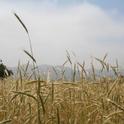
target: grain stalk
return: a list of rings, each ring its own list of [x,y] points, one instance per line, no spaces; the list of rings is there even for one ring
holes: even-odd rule
[[[24,51],[33,61],[33,66],[35,69],[35,65],[36,61],[34,58],[32,45],[31,40],[28,29],[27,28],[19,16],[15,13],[14,14],[14,15],[20,23],[24,29],[28,37],[29,44],[31,55],[28,51],[24,50]],[[36,80],[37,78],[36,77],[36,73],[34,69],[34,76]]]

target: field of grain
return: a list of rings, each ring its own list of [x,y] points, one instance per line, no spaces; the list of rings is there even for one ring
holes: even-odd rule
[[[20,78],[16,80],[10,79],[5,80],[0,82],[0,124],[124,124],[124,85],[122,76],[117,78],[115,79],[106,78],[102,78],[98,80],[91,81],[85,80],[74,82],[52,81],[48,83],[39,79],[37,80],[30,80],[26,81],[26,80]]]
[[[26,69],[21,69],[20,66],[18,67],[16,77],[10,77],[6,79],[0,81],[0,124],[124,124],[124,77],[118,70],[118,64],[116,61],[116,65],[113,66],[106,61],[107,53],[102,59],[94,58],[94,60],[100,63],[101,67],[100,71],[101,75],[104,70],[108,72],[112,71],[115,76],[103,76],[105,75],[98,76],[96,75],[95,68],[93,62],[91,64],[91,71],[90,76],[87,72],[85,68],[85,62],[82,64],[78,62],[73,62],[71,59],[70,54],[67,50],[67,60],[63,65],[63,69],[68,62],[72,71],[72,80],[68,81],[64,81],[64,70],[62,70],[62,75],[61,79],[52,81],[53,80],[43,80],[43,77],[41,76],[37,67],[37,63],[33,54],[33,52],[30,35],[28,30],[18,15],[14,13],[15,16],[19,22],[23,27],[25,31],[28,36],[30,51],[24,50],[25,54],[32,60],[32,73],[27,75],[27,71],[29,64],[29,62],[25,68]],[[77,80],[76,78],[77,70],[80,78]]]

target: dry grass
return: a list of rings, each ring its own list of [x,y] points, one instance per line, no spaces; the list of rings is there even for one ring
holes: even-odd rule
[[[9,79],[4,81],[1,81],[0,86],[1,84],[0,91],[0,124],[37,124],[123,124],[124,122],[124,83],[122,83],[120,78],[112,79],[104,78],[104,83],[102,79],[94,81],[90,81],[84,80],[80,82],[74,82],[76,83],[68,82],[64,82],[60,81],[52,82],[48,84],[44,81],[39,80],[33,81],[17,80],[13,80]]]

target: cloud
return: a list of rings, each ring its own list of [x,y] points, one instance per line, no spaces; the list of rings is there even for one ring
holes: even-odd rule
[[[49,6],[40,5],[36,7],[31,6],[23,9],[19,8],[14,8],[20,16],[25,23],[29,30],[31,37],[34,51],[36,59],[37,59],[39,64],[45,63],[48,64],[61,64],[65,61],[66,57],[66,50],[73,51],[75,52],[79,61],[85,60],[89,61],[90,56],[96,56],[101,57],[107,52],[112,59],[119,59],[120,63],[123,63],[122,55],[124,54],[123,48],[124,44],[124,23],[123,16],[119,15],[119,19],[117,14],[116,15],[109,13],[97,6],[91,4],[85,3],[86,4],[73,5],[62,7]],[[0,55],[6,61],[7,58],[9,64],[14,65],[18,63],[16,62],[20,59],[25,62],[27,60],[27,56],[21,51],[24,49],[29,49],[27,37],[22,27],[11,13],[7,14],[2,14],[0,18],[0,26],[1,28],[0,33],[1,35],[0,40],[3,47],[0,50]]]

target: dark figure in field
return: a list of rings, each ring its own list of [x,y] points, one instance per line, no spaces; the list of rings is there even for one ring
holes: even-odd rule
[[[7,68],[2,62],[2,60],[0,60],[0,79],[2,79],[3,81],[3,79],[8,77],[12,75],[13,75],[13,74],[12,70],[7,69]]]

